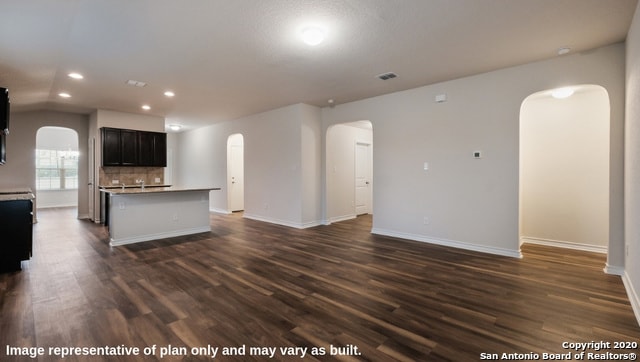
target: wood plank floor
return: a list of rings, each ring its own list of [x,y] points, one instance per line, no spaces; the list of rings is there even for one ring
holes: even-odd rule
[[[605,255],[525,244],[521,260],[372,235],[370,216],[326,226],[300,230],[245,219],[238,215],[211,215],[213,232],[110,248],[105,227],[74,219],[75,209],[39,210],[39,223],[34,226],[34,256],[19,273],[0,274],[0,361],[25,361],[33,359],[8,355],[8,347],[44,347],[46,352],[37,359],[51,362],[49,347],[137,347],[141,348],[156,346],[155,360],[212,360],[210,350],[206,356],[196,356],[191,347],[220,347],[215,360],[230,361],[269,360],[267,356],[250,355],[250,347],[307,347],[305,358],[284,355],[279,349],[270,360],[477,361],[483,353],[538,353],[568,353],[562,342],[621,341],[640,343],[640,332],[620,278],[602,273]],[[64,361],[150,360],[142,356],[101,357],[69,356]],[[160,348],[171,345],[177,355],[160,358]],[[222,347],[238,347],[234,356],[222,356]],[[325,348],[326,355],[311,354]]]

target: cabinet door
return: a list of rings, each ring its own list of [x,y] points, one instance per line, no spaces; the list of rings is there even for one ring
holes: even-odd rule
[[[166,133],[154,133],[154,146],[153,165],[159,167],[166,167],[167,161]]]
[[[111,128],[102,128],[102,162],[103,166],[117,166],[121,165],[121,151],[120,130]]]
[[[121,166],[136,166],[138,162],[138,142],[137,131],[121,129],[120,131],[121,151]]]
[[[138,162],[140,166],[154,166],[154,133],[148,132],[138,131]]]

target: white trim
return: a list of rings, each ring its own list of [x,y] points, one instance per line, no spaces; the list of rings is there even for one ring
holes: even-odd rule
[[[140,242],[168,238],[173,237],[207,232],[211,232],[211,226],[205,227],[198,227],[194,228],[177,230],[168,232],[152,234],[146,234],[142,236],[132,237],[117,239],[110,238],[110,246],[116,246]]]
[[[423,242],[439,245],[450,247],[463,249],[498,255],[517,258],[522,258],[522,253],[518,250],[507,249],[464,242],[452,240],[442,239],[413,234],[406,233],[383,229],[373,228],[370,233],[376,234]]]
[[[280,225],[299,229],[303,229],[323,225],[322,221],[314,221],[302,223],[296,223],[288,221],[276,219],[269,218],[261,216],[249,214],[245,212],[243,217],[248,219]]]
[[[228,215],[233,213],[229,211],[228,210],[216,208],[211,208],[210,206],[209,211],[212,212],[222,214]]]
[[[354,219],[358,216],[354,214],[348,214],[350,215],[346,215],[334,217],[329,218],[325,225],[329,225],[336,222],[340,222]]]
[[[88,213],[86,214],[78,214],[77,218],[80,219],[89,219],[89,215]]]
[[[636,292],[631,280],[626,272],[622,276],[622,280],[624,285],[627,292],[628,297],[638,324],[640,325],[640,296]]]
[[[604,269],[604,272],[607,274],[615,275],[619,276],[623,276],[625,273],[624,267],[610,265],[607,263]]]
[[[547,239],[531,237],[521,237],[521,244],[525,243],[541,245],[564,248],[568,249],[577,250],[600,253],[607,254],[608,252],[608,247],[588,244],[578,243],[566,241]]]

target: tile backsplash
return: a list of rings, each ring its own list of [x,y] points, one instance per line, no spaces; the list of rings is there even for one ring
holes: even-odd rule
[[[160,185],[164,184],[164,167],[100,167],[99,178],[99,186],[120,186],[124,184],[128,186],[132,186],[136,185],[135,181],[139,179],[143,179],[146,186],[156,184]],[[118,183],[113,183],[114,179],[118,181]],[[158,178],[161,182],[155,182]]]

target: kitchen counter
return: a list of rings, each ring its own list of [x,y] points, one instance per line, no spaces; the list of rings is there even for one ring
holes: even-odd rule
[[[133,194],[165,193],[168,192],[179,192],[202,191],[210,191],[219,190],[222,188],[180,188],[168,186],[145,186],[144,189],[138,186],[139,187],[125,187],[123,190],[122,187],[114,188],[101,188],[100,191],[114,195]]]
[[[0,272],[16,271],[21,269],[21,262],[24,260],[29,260],[32,254],[33,212],[33,200],[36,198],[30,188],[13,188],[11,189],[0,189],[0,236]]]
[[[110,245],[114,246],[145,241],[211,231],[209,215],[209,192],[221,189],[216,187],[200,188],[151,187],[139,187],[107,189],[103,187],[100,191],[105,195],[106,218],[105,223],[109,228]]]
[[[0,189],[0,201],[26,200],[34,200],[35,196],[30,188],[11,188],[9,189]]]

